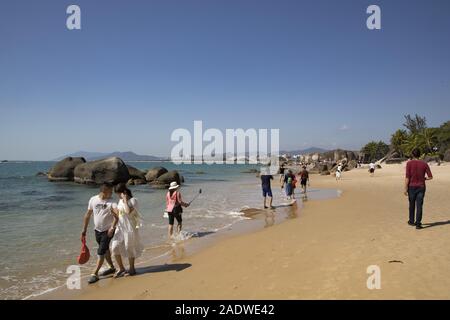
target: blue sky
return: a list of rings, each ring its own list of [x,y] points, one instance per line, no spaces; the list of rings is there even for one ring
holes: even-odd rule
[[[107,152],[132,150],[140,154],[168,155],[174,143],[170,141],[170,133],[177,128],[192,129],[194,120],[203,120],[204,128],[280,128],[281,149],[293,149],[311,147],[358,149],[371,139],[388,141],[391,133],[402,125],[404,113],[417,113],[426,116],[430,125],[438,125],[450,117],[450,0],[417,1],[346,0],[340,1],[267,1],[263,0],[103,1],[72,0],[36,1],[9,0],[0,3],[0,159],[45,160],[79,150]],[[82,30],[70,31],[66,29],[66,7],[71,4],[80,5],[82,13]],[[366,28],[366,8],[371,4],[380,5],[382,12],[382,30],[371,31]]]

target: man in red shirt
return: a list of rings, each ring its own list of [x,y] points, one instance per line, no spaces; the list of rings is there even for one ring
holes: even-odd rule
[[[416,227],[416,229],[421,229],[423,228],[421,223],[422,219],[423,204],[426,188],[425,180],[433,180],[433,177],[431,171],[427,163],[423,161],[419,160],[420,155],[420,150],[414,149],[412,153],[413,160],[408,161],[406,168],[405,189],[405,194],[409,199],[409,219],[408,224]]]

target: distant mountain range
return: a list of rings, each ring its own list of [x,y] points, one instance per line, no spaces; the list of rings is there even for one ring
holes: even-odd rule
[[[282,151],[279,152],[281,156],[283,154],[300,155],[304,155],[314,153],[321,153],[329,151],[329,150],[321,148],[313,147],[311,147],[306,149],[300,150]]]
[[[84,157],[87,161],[91,161],[111,157],[117,157],[121,158],[124,162],[137,161],[156,161],[169,160],[169,157],[162,157],[147,155],[139,155],[131,151],[123,152],[117,151],[110,153],[106,153],[83,151],[80,151],[69,154],[53,159],[53,161],[59,161],[67,157]],[[302,155],[306,154],[315,153],[323,153],[329,150],[315,147],[305,149],[301,150],[281,151],[280,150],[280,154]],[[247,157],[249,155],[246,153]]]
[[[121,158],[124,162],[137,161],[157,161],[166,160],[169,158],[147,155],[139,155],[131,151],[123,152],[116,151],[111,153],[105,153],[93,152],[83,151],[79,151],[74,153],[65,155],[54,159],[54,161],[59,161],[67,157],[84,157],[87,161],[91,161],[111,157],[117,157]]]

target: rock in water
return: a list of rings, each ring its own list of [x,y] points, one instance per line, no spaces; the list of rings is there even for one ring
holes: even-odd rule
[[[162,175],[168,172],[168,171],[166,168],[162,167],[155,167],[151,169],[150,169],[145,176],[146,181],[148,182],[152,182],[154,181]]]
[[[143,185],[147,183],[145,179],[135,179],[134,181],[134,185]]]
[[[49,175],[43,172],[39,172],[34,176],[39,177],[46,177]]]
[[[166,188],[169,187],[170,183],[174,181],[176,181],[180,185],[182,180],[180,174],[175,170],[164,173],[151,183],[157,187],[162,187]]]
[[[85,159],[81,157],[68,157],[56,163],[50,170],[48,176],[49,181],[74,181],[74,171],[75,167],[81,164],[86,163]]]
[[[89,162],[81,164],[75,167],[74,174],[74,181],[78,183],[87,184],[91,184],[98,185],[104,183],[113,183],[111,184],[126,183],[130,178],[127,166],[125,164],[120,158],[114,157],[109,158],[103,159]]]
[[[145,180],[145,173],[142,171],[130,165],[127,165],[128,171],[131,179],[138,179]]]

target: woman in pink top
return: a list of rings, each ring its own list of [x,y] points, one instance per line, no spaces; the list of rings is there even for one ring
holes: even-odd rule
[[[422,229],[422,219],[423,205],[426,189],[426,185],[425,181],[433,179],[431,171],[427,163],[424,161],[419,160],[421,153],[417,148],[412,151],[413,160],[408,161],[406,168],[405,187],[405,195],[408,196],[409,202],[409,219],[408,224],[412,226],[416,226],[416,229]]]
[[[182,207],[188,207],[190,203],[186,203],[182,201],[181,193],[178,190],[179,186],[177,182],[171,182],[170,185],[169,190],[166,195],[166,211],[169,217],[169,225],[168,232],[169,240],[173,234],[173,230],[174,220],[177,219],[177,232],[179,233],[182,228],[182,211],[183,213]]]

